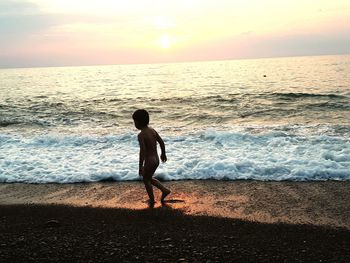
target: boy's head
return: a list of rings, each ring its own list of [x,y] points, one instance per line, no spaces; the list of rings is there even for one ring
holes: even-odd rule
[[[149,123],[149,115],[147,111],[143,109],[138,109],[140,110],[136,110],[133,114],[132,117],[135,123],[135,127],[138,129],[142,129],[140,128],[147,126]]]

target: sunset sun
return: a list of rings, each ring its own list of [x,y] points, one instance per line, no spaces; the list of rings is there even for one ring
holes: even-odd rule
[[[167,49],[171,47],[172,45],[172,40],[168,34],[165,34],[161,36],[159,42],[160,47],[163,49]]]

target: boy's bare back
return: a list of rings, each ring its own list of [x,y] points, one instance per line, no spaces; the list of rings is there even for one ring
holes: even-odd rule
[[[158,157],[157,146],[157,142],[159,143],[161,150],[161,158],[162,162],[166,162],[167,160],[165,153],[165,147],[164,142],[157,132],[152,128],[147,126],[148,127],[143,128],[139,134],[138,137],[139,142],[140,146],[140,150],[145,160],[149,158],[160,158]]]
[[[158,159],[157,146],[157,137],[159,137],[159,136],[156,131],[152,128],[151,127],[147,127],[147,128],[142,129],[138,136],[138,137],[140,144],[141,150],[144,150],[144,158],[157,156]]]

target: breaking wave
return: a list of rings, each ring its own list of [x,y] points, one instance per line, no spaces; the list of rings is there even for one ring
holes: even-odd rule
[[[346,138],[322,135],[314,135],[306,136],[289,134],[285,132],[273,132],[257,133],[207,130],[203,132],[164,138],[167,146],[168,163],[160,165],[156,173],[157,177],[164,180],[180,180],[203,179],[226,180],[244,180],[279,181],[288,180],[295,181],[350,180],[350,140]],[[109,180],[119,181],[140,180],[137,173],[138,159],[138,146],[136,135],[132,133],[105,136],[51,135],[29,137],[1,134],[0,139],[1,150],[0,157],[0,182],[51,183],[69,183],[102,181]]]

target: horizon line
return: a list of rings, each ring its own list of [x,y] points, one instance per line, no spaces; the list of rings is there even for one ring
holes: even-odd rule
[[[28,69],[51,68],[74,67],[85,67],[108,66],[112,66],[145,65],[170,64],[196,63],[209,62],[231,61],[248,60],[273,59],[287,58],[306,57],[315,57],[338,56],[345,56],[350,55],[350,53],[345,53],[323,54],[316,54],[294,55],[268,56],[254,57],[256,58],[250,57],[234,58],[220,59],[216,59],[190,60],[186,61],[186,60],[166,62],[136,62],[125,63],[105,64],[100,64],[98,63],[94,64],[80,65],[78,64],[56,65],[24,66],[0,66],[0,70],[11,69]]]

